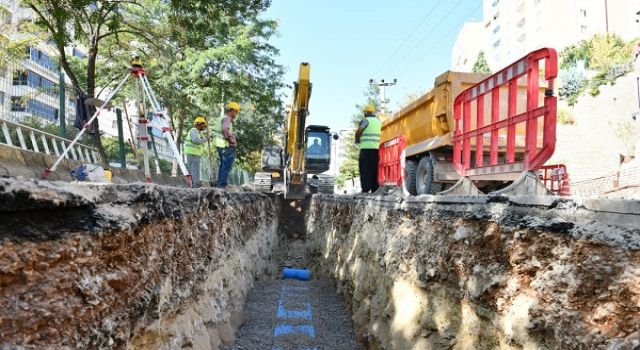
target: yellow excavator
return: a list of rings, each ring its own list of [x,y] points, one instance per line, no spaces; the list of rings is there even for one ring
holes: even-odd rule
[[[312,89],[312,85],[310,81],[310,65],[305,62],[300,64],[298,81],[294,82],[293,93],[293,100],[287,112],[287,122],[285,126],[283,143],[284,147],[274,146],[264,147],[262,157],[262,167],[264,172],[255,173],[254,185],[257,190],[264,192],[271,192],[276,184],[284,183],[284,199],[303,199],[307,193],[334,193],[334,186],[335,180],[332,176],[321,174],[330,169],[331,149],[331,138],[338,139],[337,134],[332,134],[328,126],[313,125],[305,126],[309,112],[308,107]]]

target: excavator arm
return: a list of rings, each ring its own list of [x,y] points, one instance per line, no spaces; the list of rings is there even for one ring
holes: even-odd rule
[[[305,128],[311,91],[310,74],[310,65],[305,62],[300,64],[298,80],[294,84],[294,91],[292,104],[287,116],[286,149],[285,154],[286,158],[285,177],[286,184],[285,189],[285,197],[298,197],[303,198],[305,193],[306,178],[305,163]]]

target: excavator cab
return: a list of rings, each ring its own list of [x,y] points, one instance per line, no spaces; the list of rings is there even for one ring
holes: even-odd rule
[[[305,130],[306,149],[305,156],[305,170],[310,174],[318,174],[326,171],[330,169],[331,149],[331,136],[330,129],[326,126],[310,125]]]

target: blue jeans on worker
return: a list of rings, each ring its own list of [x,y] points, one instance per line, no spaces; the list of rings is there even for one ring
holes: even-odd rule
[[[232,169],[234,161],[236,157],[236,147],[229,147],[221,148],[217,148],[220,162],[218,177],[217,182],[217,188],[225,188],[228,183],[228,176]]]
[[[189,154],[186,155],[187,160],[187,164],[188,170],[191,175],[192,179],[192,187],[200,187],[200,161],[201,157]]]

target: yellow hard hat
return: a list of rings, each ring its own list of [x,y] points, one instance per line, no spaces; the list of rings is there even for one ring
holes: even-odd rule
[[[365,106],[363,111],[366,113],[371,113],[375,112],[375,109],[373,105],[369,105]]]
[[[240,107],[238,103],[236,102],[229,102],[226,108],[226,110],[228,110],[232,109],[237,111],[238,112],[240,111]]]
[[[194,121],[194,124],[198,124],[201,123],[206,124],[206,119],[204,117],[200,116],[198,117],[196,117]]]

